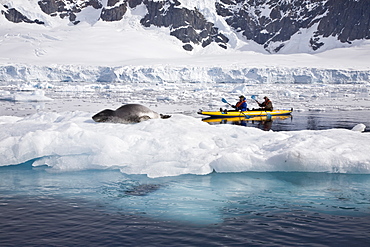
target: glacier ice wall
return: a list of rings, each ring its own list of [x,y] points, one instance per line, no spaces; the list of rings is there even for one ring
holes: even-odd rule
[[[189,82],[192,83],[202,82],[229,83],[242,83],[259,84],[266,83],[271,84],[275,83],[306,84],[318,83],[335,84],[360,83],[370,83],[370,70],[362,70],[326,69],[304,67],[300,68],[266,67],[261,68],[257,67],[250,67],[236,66],[230,67],[206,66],[202,67],[188,66],[120,66],[116,67],[102,66],[90,66],[62,65],[48,66],[9,64],[0,66],[0,84],[16,83],[23,82],[124,82],[131,83],[135,82],[144,83],[169,83]]]

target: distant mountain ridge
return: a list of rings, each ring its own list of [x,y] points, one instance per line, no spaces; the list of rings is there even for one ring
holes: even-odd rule
[[[67,0],[41,0],[36,3],[42,12],[53,18],[68,19],[72,25],[77,25],[81,22],[80,15],[84,10],[92,8],[98,12],[97,16],[92,17],[91,23],[99,21],[112,22],[119,22],[125,15],[128,8],[133,9],[140,5],[145,6],[147,12],[139,22],[145,27],[155,26],[168,28],[170,35],[182,41],[183,48],[188,51],[192,51],[195,46],[207,47],[212,42],[225,49],[230,48],[230,37],[222,29],[222,25],[206,18],[211,14],[225,21],[236,35],[241,35],[244,39],[254,41],[270,53],[285,53],[285,48],[294,45],[292,41],[294,37],[303,45],[313,52],[320,52],[329,37],[339,42],[349,44],[357,40],[370,39],[370,0],[222,0],[210,1],[208,8],[199,9],[190,5],[196,0]],[[23,22],[33,25],[45,25],[45,20],[33,19],[19,9],[13,7],[4,0],[1,13],[8,21],[16,23]]]

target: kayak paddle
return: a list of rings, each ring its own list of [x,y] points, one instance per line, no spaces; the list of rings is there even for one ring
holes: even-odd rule
[[[253,95],[250,97],[258,103],[258,101],[256,99],[256,95]]]
[[[231,104],[227,102],[228,101],[224,98],[222,98],[222,102],[230,105],[231,107]]]
[[[266,112],[267,116],[267,121],[270,121],[272,118],[271,114]]]

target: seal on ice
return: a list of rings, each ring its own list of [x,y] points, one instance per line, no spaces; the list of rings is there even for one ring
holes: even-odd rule
[[[142,105],[138,104],[127,104],[122,106],[115,110],[106,109],[96,114],[92,118],[95,122],[99,122],[122,123],[136,123],[151,119],[161,118],[164,119],[172,117],[169,115],[158,114],[157,112],[153,111],[146,107]]]

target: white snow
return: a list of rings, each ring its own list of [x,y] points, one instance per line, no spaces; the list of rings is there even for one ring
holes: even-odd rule
[[[366,127],[366,125],[362,124],[358,124],[352,128],[353,131],[357,131],[361,132],[365,131]]]
[[[370,173],[369,133],[340,129],[317,131],[266,132],[256,128],[227,125],[209,125],[196,118],[175,113],[170,119],[156,119],[134,124],[94,123],[90,113],[76,111],[74,112],[52,113],[43,112],[27,117],[0,117],[0,148],[2,155],[1,166],[18,164],[35,159],[33,166],[48,165],[53,172],[93,169],[118,169],[127,174],[145,174],[150,177],[176,176],[183,174],[194,174],[203,175],[213,172],[274,171],[293,171],[347,173]]]
[[[45,96],[45,91],[41,90],[35,90],[34,92],[32,88],[32,92],[23,92],[11,93],[8,91],[0,91],[0,100],[14,101],[18,101],[37,102],[47,101],[51,101],[54,100],[50,98]]]

